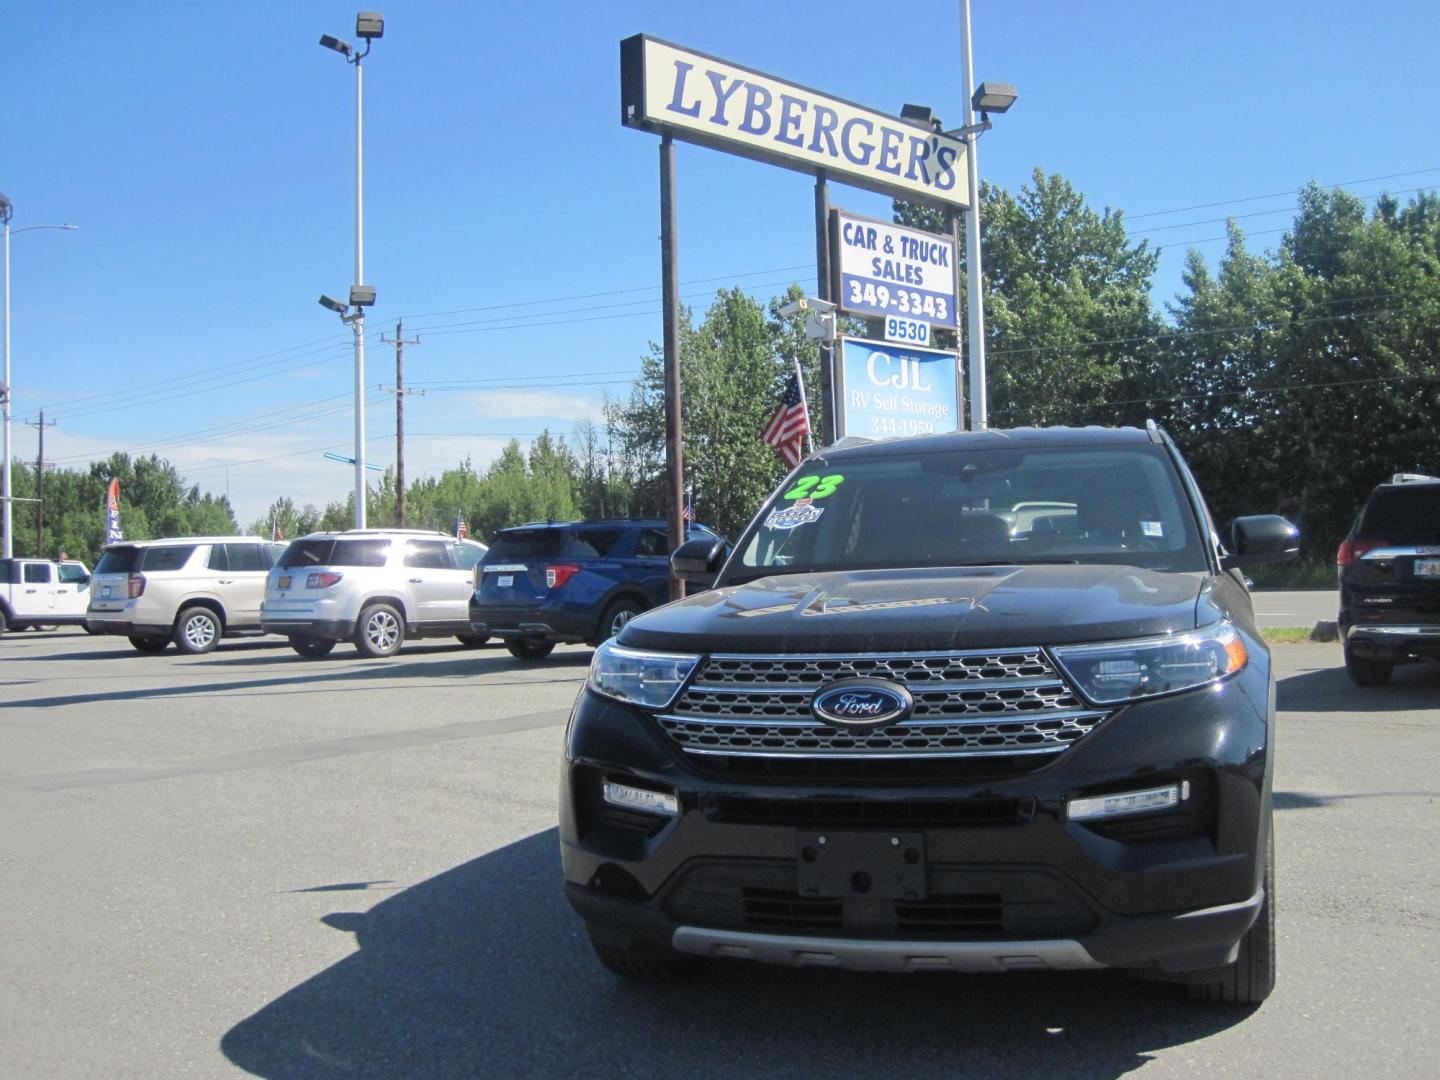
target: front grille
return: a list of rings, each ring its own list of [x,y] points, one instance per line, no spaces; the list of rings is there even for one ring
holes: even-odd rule
[[[1061,752],[1101,723],[1107,714],[1086,707],[1038,647],[983,652],[837,656],[710,656],[670,712],[657,718],[662,729],[679,747],[692,754],[796,758],[907,758],[1050,754]],[[902,723],[869,732],[827,726],[810,712],[814,693],[833,681],[855,677],[880,678],[906,686],[915,701],[912,715]]]
[[[919,898],[896,899],[802,895],[797,888],[794,862],[766,860],[731,860],[688,864],[661,900],[666,915],[678,924],[700,927],[770,933],[873,939],[937,940],[1024,940],[1079,936],[1093,929],[1099,920],[1083,898],[1061,879],[1031,870],[977,870],[969,867],[931,866],[926,873],[929,895]]]
[[[895,903],[896,928],[900,935],[917,938],[956,937],[970,935],[998,934],[1004,929],[1002,899],[999,894],[938,895],[924,900],[902,900]]]
[[[704,795],[700,803],[708,819],[719,824],[772,825],[814,830],[886,826],[909,829],[1015,825],[1027,823],[1034,816],[1034,799],[983,798],[917,799],[903,800],[856,798],[793,798],[733,795]]]

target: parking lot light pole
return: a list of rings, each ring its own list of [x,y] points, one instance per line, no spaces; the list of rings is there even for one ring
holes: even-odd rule
[[[355,47],[330,35],[322,35],[319,44],[336,52],[355,67],[356,83],[355,231],[354,254],[354,284],[351,290],[351,303],[356,309],[353,315],[341,317],[351,323],[354,336],[355,528],[366,528],[365,436],[364,380],[364,307],[367,301],[355,299],[357,291],[367,290],[372,304],[375,291],[364,285],[363,230],[363,62],[375,40],[383,36],[384,20],[379,13],[361,12],[356,15],[356,35],[365,41],[364,51],[356,51]]]
[[[984,430],[988,425],[988,399],[984,334],[983,279],[980,230],[980,196],[978,170],[978,136],[990,127],[988,113],[994,112],[1004,113],[1016,100],[1015,88],[1009,84],[982,83],[977,89],[973,81],[971,17],[969,0],[960,0],[960,14],[962,37],[962,78],[966,93],[962,128],[945,134],[963,137],[967,143],[967,172],[971,203],[965,212],[966,247],[969,384],[971,403],[971,430]],[[974,110],[980,110],[983,118],[978,124],[974,119]]]
[[[10,332],[10,224],[13,213],[13,203],[0,192],[0,220],[3,224],[4,270],[3,313],[3,377],[0,381],[0,402],[3,406],[3,492],[0,497],[3,503],[3,557],[13,557],[12,438],[12,399]],[[59,225],[37,225],[13,230],[14,234],[45,229],[75,231],[79,226],[67,223]]]

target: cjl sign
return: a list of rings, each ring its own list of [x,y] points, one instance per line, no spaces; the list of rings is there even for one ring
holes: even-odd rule
[[[840,403],[837,436],[851,435],[879,437],[958,432],[961,401],[956,352],[919,348],[848,337],[841,339],[837,399]]]

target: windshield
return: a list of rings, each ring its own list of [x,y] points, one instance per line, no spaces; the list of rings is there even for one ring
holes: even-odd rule
[[[1053,563],[1119,564],[1166,570],[1204,570],[1206,562],[1196,526],[1171,464],[1161,447],[1147,444],[1122,447],[968,450],[809,461],[767,504],[725,574],[725,583],[781,572],[998,564]]]

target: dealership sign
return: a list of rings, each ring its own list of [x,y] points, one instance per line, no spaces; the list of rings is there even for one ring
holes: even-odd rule
[[[957,353],[847,337],[841,339],[839,372],[837,437],[848,435],[879,437],[955,432],[959,429],[960,404]]]
[[[952,238],[920,230],[860,217],[841,211],[832,211],[832,250],[836,252],[834,296],[845,313],[885,318],[891,316],[935,325],[956,326],[955,295],[956,246]]]
[[[621,41],[622,124],[811,173],[822,171],[834,178],[864,188],[938,206],[969,205],[964,141],[914,126],[905,120],[641,34]]]

